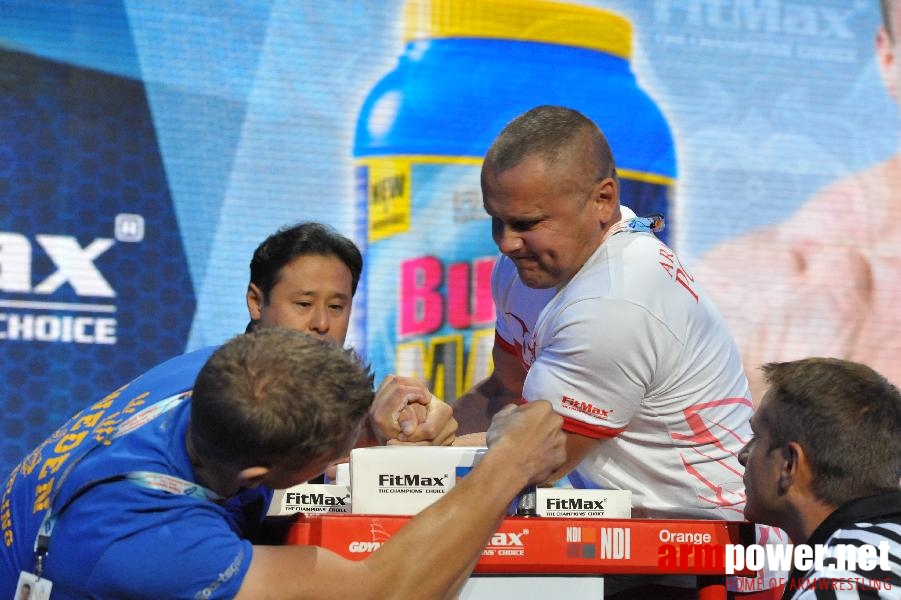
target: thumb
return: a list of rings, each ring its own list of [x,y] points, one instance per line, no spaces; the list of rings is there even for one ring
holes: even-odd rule
[[[399,412],[397,418],[398,426],[401,430],[403,435],[407,436],[415,432],[418,427],[427,420],[429,410],[427,406],[417,402],[408,404]]]
[[[405,435],[409,435],[415,430],[418,425],[418,419],[412,405],[407,405],[400,411],[397,414],[398,425],[401,431]]]

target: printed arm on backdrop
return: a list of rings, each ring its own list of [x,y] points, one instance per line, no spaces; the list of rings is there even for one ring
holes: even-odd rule
[[[509,502],[525,486],[546,480],[565,461],[565,440],[561,430],[561,419],[546,402],[506,410],[495,418],[487,434],[488,450],[483,460],[443,498],[417,515],[369,557],[361,561],[348,560],[322,548],[311,546],[255,546],[250,566],[237,598],[319,598],[323,597],[426,598],[454,598],[471,571],[483,548],[502,520]]]
[[[604,321],[604,344],[598,344],[596,330],[603,314],[624,314],[640,310],[626,303],[607,306],[612,301],[594,301],[599,305],[590,310],[567,310],[557,321],[551,344],[543,348],[527,373],[520,360],[514,346],[497,335],[493,351],[494,370],[490,376],[458,399],[454,406],[454,413],[460,425],[460,433],[453,445],[480,445],[484,443],[484,430],[492,415],[507,405],[546,399],[564,419],[563,427],[567,438],[567,461],[548,483],[566,475],[576,467],[586,455],[605,440],[616,436],[623,430],[639,406],[648,386],[654,358],[642,349],[635,349],[636,323],[647,323],[642,314],[634,315],[633,319],[621,318]],[[597,405],[600,398],[605,400],[604,410],[613,408],[614,417],[607,423],[572,418],[578,412],[567,412],[562,405],[564,395]]]
[[[766,227],[728,241],[708,252],[692,270],[696,280],[700,281],[723,317],[739,348],[754,403],[758,405],[767,386],[759,366],[771,360],[782,360],[790,324],[791,303],[796,301],[799,257],[786,248],[778,227]]]
[[[767,386],[760,368],[765,363],[795,360],[814,355],[847,357],[855,353],[854,347],[861,334],[862,321],[870,312],[874,278],[873,269],[860,245],[835,244],[832,240],[848,238],[848,231],[865,231],[869,214],[852,178],[830,186],[810,200],[786,221],[761,228],[724,242],[707,252],[692,270],[696,279],[701,282],[724,318],[739,348],[755,405],[759,404]],[[826,217],[841,212],[842,218],[833,220]]]

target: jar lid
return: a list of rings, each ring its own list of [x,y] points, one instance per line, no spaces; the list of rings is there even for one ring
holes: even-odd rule
[[[408,0],[405,6],[404,23],[404,41],[441,38],[486,38],[549,43],[593,49],[628,59],[631,55],[632,25],[624,16],[607,10],[546,0]]]

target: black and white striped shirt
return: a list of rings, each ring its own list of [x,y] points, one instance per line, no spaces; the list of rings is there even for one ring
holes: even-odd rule
[[[844,505],[829,516],[816,530],[807,542],[809,546],[826,545],[826,565],[836,565],[836,558],[839,552],[847,556],[850,545],[857,548],[867,544],[880,549],[880,544],[888,544],[888,569],[883,568],[882,561],[875,561],[875,568],[868,570],[861,568],[829,568],[817,570],[815,566],[803,574],[796,570],[792,571],[786,584],[782,598],[788,600],[901,599],[901,491],[858,499]]]

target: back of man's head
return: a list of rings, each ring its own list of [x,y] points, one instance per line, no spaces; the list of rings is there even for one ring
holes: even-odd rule
[[[256,465],[269,466],[286,459],[296,462],[311,460],[333,452],[351,436],[365,415],[373,397],[371,373],[355,354],[331,342],[319,340],[300,332],[279,328],[266,328],[235,337],[214,352],[198,375],[192,394],[191,431],[192,444],[201,458],[239,469]]]
[[[822,501],[838,506],[856,498],[897,490],[901,476],[901,399],[897,388],[872,369],[862,364],[834,358],[810,358],[796,361],[763,365],[763,372],[770,386],[760,417],[774,447],[797,441],[805,450],[814,472],[813,492]]]
[[[575,159],[592,160],[596,181],[606,177],[615,177],[615,161],[608,142],[599,127],[590,119],[576,110],[559,106],[543,105],[534,108],[518,116],[508,123],[494,141],[486,155],[484,164],[496,173],[502,173],[516,166],[529,156],[540,156],[552,164],[566,163]]]

